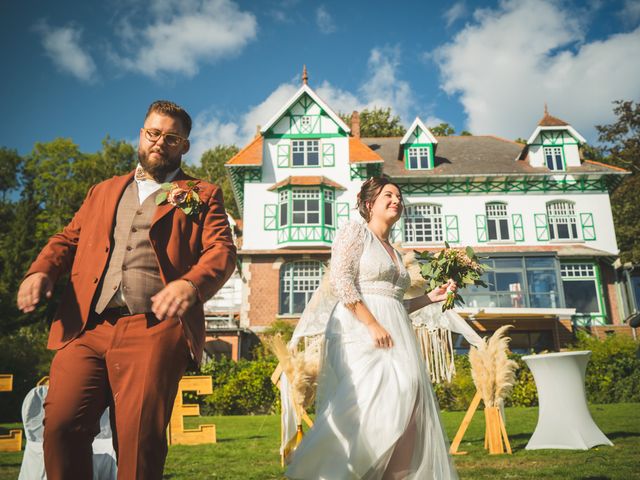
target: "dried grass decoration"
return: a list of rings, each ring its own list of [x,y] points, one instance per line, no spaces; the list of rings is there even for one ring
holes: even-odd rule
[[[297,348],[290,349],[280,335],[276,335],[267,341],[267,343],[279,361],[283,371],[287,378],[289,386],[289,392],[294,406],[297,424],[297,435],[285,446],[284,453],[285,457],[297,448],[302,439],[303,434],[302,427],[303,418],[306,414],[306,409],[310,407],[315,400],[320,363],[320,357],[321,341],[313,341],[305,342],[305,347],[302,351]]]
[[[501,412],[505,400],[510,394],[515,382],[515,370],[517,366],[516,362],[508,358],[508,347],[510,339],[504,333],[513,325],[503,325],[488,340],[484,338],[478,349],[471,348],[469,355],[472,377],[477,390],[485,405],[485,419],[486,423],[485,448],[489,448],[490,453],[504,453],[505,445],[510,454],[511,450]]]

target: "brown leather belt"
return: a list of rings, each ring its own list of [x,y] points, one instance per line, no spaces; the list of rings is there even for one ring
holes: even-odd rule
[[[122,306],[120,307],[114,307],[105,309],[99,316],[106,317],[121,317],[133,315],[131,314],[127,306]]]

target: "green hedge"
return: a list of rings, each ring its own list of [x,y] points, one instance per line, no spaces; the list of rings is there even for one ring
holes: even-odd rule
[[[202,366],[200,373],[213,376],[213,393],[200,400],[202,415],[241,415],[274,413],[279,410],[279,390],[272,383],[270,378],[278,363],[275,357],[263,356],[253,360],[242,359],[237,362],[224,358],[220,360],[211,360]]]
[[[253,414],[274,413],[279,410],[279,396],[277,388],[270,383],[270,377],[277,364],[277,360],[268,354],[264,347],[257,347],[255,360],[242,360],[238,363],[225,359],[207,362],[202,368],[202,374],[213,375],[214,393],[200,400],[202,414]],[[584,334],[579,334],[571,350],[589,350],[593,352],[587,369],[586,386],[588,401],[594,403],[640,402],[640,345],[628,336],[615,335],[599,340]],[[471,377],[468,355],[455,355],[457,373],[451,383],[435,385],[435,389],[441,408],[445,410],[467,410],[476,390]],[[516,384],[506,406],[536,406],[538,402],[536,387],[532,374],[519,355],[513,353],[510,357],[517,362]]]
[[[0,422],[12,422],[21,421],[21,408],[24,397],[34,387],[41,378],[49,374],[50,363],[54,353],[46,349],[48,327],[37,324],[24,327],[10,334],[0,336],[0,374],[13,374],[13,391],[0,393]]]

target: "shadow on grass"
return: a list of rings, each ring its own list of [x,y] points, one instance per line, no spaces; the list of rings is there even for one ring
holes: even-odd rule
[[[620,431],[621,432],[616,432],[606,433],[605,435],[611,440],[620,438],[635,437],[640,437],[640,433],[636,432],[632,432]]]

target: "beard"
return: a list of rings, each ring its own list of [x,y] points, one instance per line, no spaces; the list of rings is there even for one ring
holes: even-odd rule
[[[146,172],[154,178],[158,183],[162,183],[166,177],[168,173],[172,172],[180,167],[181,163],[181,155],[171,156],[165,151],[155,148],[153,148],[145,152],[140,149],[138,151],[138,159],[140,164]],[[157,153],[163,156],[160,157],[156,156],[153,160],[148,159],[151,153]]]

